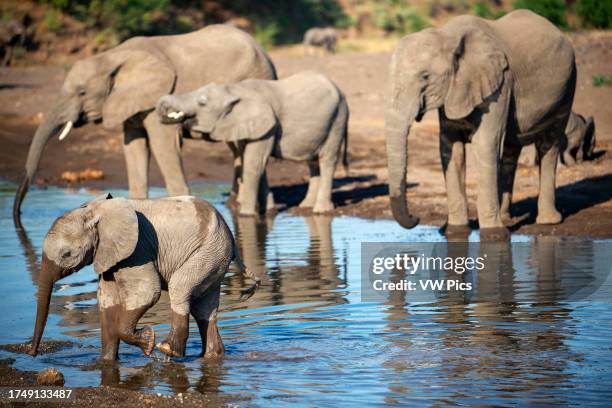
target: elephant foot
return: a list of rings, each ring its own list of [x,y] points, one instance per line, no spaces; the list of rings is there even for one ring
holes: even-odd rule
[[[175,346],[173,347],[170,342],[166,341],[165,341],[158,343],[156,346],[158,350],[167,355],[173,357],[184,357],[185,355],[185,347],[183,346],[182,348]]]
[[[155,332],[150,326],[146,326],[142,328],[135,330],[136,335],[140,340],[140,347],[143,351],[146,356],[150,356],[150,355],[153,350],[155,343]]]
[[[189,324],[189,314],[185,315],[181,315],[173,311],[172,314],[172,322],[170,332],[166,339],[156,345],[157,349],[167,355],[173,357],[184,357],[187,339],[189,334],[188,332]]]
[[[551,211],[543,212],[539,213],[536,219],[536,223],[538,224],[549,225],[559,224],[562,220],[562,216],[561,215],[558,211],[554,210],[555,211]]]
[[[313,208],[313,213],[316,214],[326,213],[333,212],[334,208],[333,202],[329,201],[328,202],[320,203],[316,203],[314,207]]]
[[[499,242],[508,241],[510,238],[510,234],[509,230],[505,227],[493,227],[489,228],[480,228],[480,242]]]
[[[457,225],[447,224],[444,229],[444,235],[450,240],[463,240],[467,239],[471,232],[471,228],[467,224],[463,225]]]

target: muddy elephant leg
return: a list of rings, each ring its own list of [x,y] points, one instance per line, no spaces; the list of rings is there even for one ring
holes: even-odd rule
[[[308,189],[305,197],[299,205],[299,207],[305,208],[309,208],[314,206],[316,201],[319,188],[320,178],[320,169],[318,161],[312,160],[308,162],[310,176],[308,185]]]
[[[501,205],[501,209],[500,207],[502,221],[507,222],[511,220],[511,213],[510,209],[512,202],[512,194],[518,160],[521,152],[521,146],[517,144],[505,144],[502,158],[501,177],[500,182],[502,194]]]
[[[240,206],[239,214],[247,216],[256,215],[256,210],[257,204],[261,197],[260,192],[261,179],[265,172],[265,168],[273,146],[274,138],[268,138],[263,140],[248,143],[245,147],[243,157],[243,182],[240,187],[238,199]],[[260,212],[264,212],[266,208],[260,208]]]
[[[151,353],[154,346],[155,336],[153,329],[147,326],[137,329],[137,323],[147,310],[151,308],[159,299],[161,292],[161,283],[157,271],[152,263],[145,263],[141,265],[121,269],[114,274],[117,284],[122,302],[121,307],[118,311],[120,315],[117,327],[119,338],[128,344],[140,347],[147,356]]]
[[[459,132],[450,129],[445,118],[440,115],[440,136],[439,151],[445,180],[447,195],[448,218],[447,223],[447,233],[452,234],[456,232],[462,232],[469,233],[468,222],[468,212],[465,181],[466,173],[465,150],[464,136]]]
[[[98,306],[100,319],[101,331],[101,358],[104,360],[117,360],[119,347],[119,325],[121,306],[121,301],[118,287],[112,274],[106,274],[100,277],[97,293]]]
[[[202,355],[208,358],[215,358],[224,355],[224,347],[217,325],[217,312],[219,304],[220,292],[221,285],[220,282],[209,288],[202,296],[192,300],[191,309],[192,314],[198,325],[199,330],[202,342]]]
[[[173,274],[168,283],[168,291],[172,312],[172,320],[169,334],[166,339],[156,345],[161,352],[174,357],[184,357],[186,345],[189,334],[189,318],[190,308],[193,297],[205,292],[209,287],[220,279],[229,264],[228,259],[224,270],[220,266],[223,260],[213,255],[215,248],[208,248],[210,258],[203,258],[195,255],[187,261]]]
[[[129,188],[129,198],[143,199],[148,197],[148,183],[150,155],[146,130],[139,124],[132,121],[128,121],[124,123],[124,142],[123,146],[128,178]]]
[[[144,123],[149,139],[149,144],[163,176],[168,194],[172,196],[189,195],[189,190],[186,182],[182,164],[181,151],[181,136],[175,125],[165,125],[160,123],[156,113],[152,112],[145,118]]]
[[[535,223],[542,224],[556,224],[562,222],[562,217],[555,205],[555,196],[556,170],[560,147],[558,138],[553,137],[556,136],[553,131],[553,136],[548,136],[538,141],[536,146],[540,160],[539,169],[539,182],[538,213]]]

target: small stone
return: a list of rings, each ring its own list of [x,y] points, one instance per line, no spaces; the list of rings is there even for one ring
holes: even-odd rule
[[[37,377],[37,381],[38,385],[43,386],[64,386],[65,382],[63,374],[58,370],[54,368],[47,368],[38,373]]]

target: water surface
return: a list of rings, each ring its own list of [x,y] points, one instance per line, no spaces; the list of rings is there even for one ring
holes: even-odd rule
[[[210,363],[198,357],[201,349],[197,327],[192,320],[186,358],[169,361],[159,355],[147,359],[137,348],[121,344],[120,365],[105,367],[96,364],[99,354],[99,327],[96,300],[97,275],[89,267],[57,283],[43,340],[71,340],[75,346],[35,358],[0,350],[0,358],[15,357],[17,369],[32,370],[57,366],[66,376],[66,386],[97,386],[102,384],[160,393],[190,392],[217,393],[247,405],[349,406],[378,405],[388,403],[419,405],[606,405],[612,394],[612,326],[611,285],[609,280],[610,256],[593,250],[594,242],[553,239],[557,253],[546,250],[551,240],[514,236],[513,241],[527,242],[519,252],[508,244],[498,252],[501,267],[478,279],[476,292],[470,299],[434,298],[412,302],[401,295],[367,303],[361,300],[360,242],[443,241],[436,228],[421,226],[407,232],[392,221],[373,221],[350,217],[302,217],[282,214],[261,223],[251,218],[234,219],[222,204],[225,184],[195,187],[194,194],[212,201],[225,217],[237,237],[244,262],[251,268],[269,279],[249,301],[239,302],[239,293],[245,282],[231,270],[224,284],[219,325],[227,353],[223,361]],[[53,188],[30,191],[23,206],[23,222],[28,234],[20,240],[12,225],[11,210],[15,186],[0,184],[0,270],[4,278],[0,286],[0,344],[25,342],[31,337],[35,316],[35,294],[42,239],[56,216],[93,198],[97,193]],[[563,296],[565,282],[600,273],[606,264],[597,293],[584,299]],[[167,334],[170,311],[166,295],[140,322],[152,325],[159,340]],[[571,255],[571,268],[557,261],[560,252]],[[472,233],[470,246],[477,246],[478,234]],[[126,190],[115,190],[114,196],[127,196]],[[165,191],[156,188],[151,195],[160,197]]]

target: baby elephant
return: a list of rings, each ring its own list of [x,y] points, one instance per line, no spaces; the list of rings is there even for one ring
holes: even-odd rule
[[[119,340],[140,347],[146,356],[152,352],[155,340],[154,330],[148,326],[137,329],[136,324],[146,311],[158,301],[162,288],[168,288],[172,312],[172,321],[168,337],[156,345],[159,350],[171,356],[184,356],[189,330],[189,312],[196,319],[199,329],[205,356],[220,356],[224,350],[216,323],[221,283],[231,261],[235,261],[240,270],[255,280],[254,275],[247,271],[241,261],[230,230],[221,216],[209,202],[188,196],[151,200],[112,199],[111,195],[94,200],[64,214],[55,221],[44,239],[41,269],[38,287],[38,301],[36,322],[30,354],[36,356],[47,318],[52,289],[55,282],[91,264],[99,277],[97,297],[100,315],[103,359],[116,360],[118,356]]]
[[[269,157],[309,162],[310,178],[307,193],[299,207],[313,207],[313,212],[321,213],[333,210],[331,198],[332,181],[341,145],[344,141],[344,165],[347,161],[347,124],[349,113],[345,97],[335,84],[323,75],[312,72],[303,72],[278,81],[251,79],[230,85],[209,84],[193,92],[178,96],[166,95],[158,101],[157,110],[163,123],[185,122],[185,126],[209,140],[238,144],[243,165],[241,181],[238,192],[239,215],[255,215],[257,203],[261,212],[266,206],[266,183],[262,176]]]
[[[304,35],[303,42],[304,46],[308,46],[321,47],[330,53],[335,53],[336,49],[337,37],[336,31],[330,27],[323,28],[319,27],[314,27],[307,30]]]
[[[572,166],[594,158],[594,148],[596,143],[595,130],[595,125],[593,117],[586,118],[580,114],[571,111],[565,130],[567,141],[563,146],[563,149],[560,155],[560,159],[562,163],[568,166]],[[538,161],[535,147],[532,145],[525,147],[525,165],[532,166],[538,164]]]

